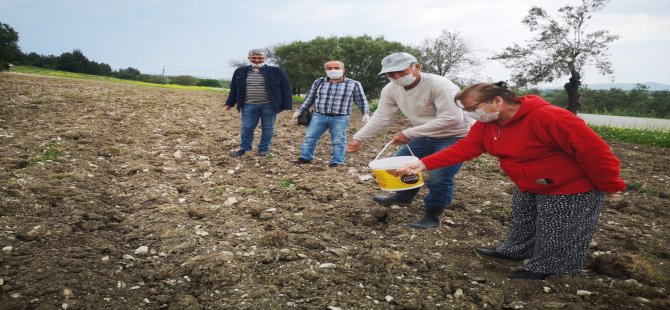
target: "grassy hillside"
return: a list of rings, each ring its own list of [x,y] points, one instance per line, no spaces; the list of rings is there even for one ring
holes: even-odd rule
[[[15,66],[10,70],[13,72],[41,75],[48,76],[53,76],[71,78],[89,80],[95,80],[138,85],[144,86],[157,87],[176,89],[204,90],[227,91],[229,90],[225,89],[199,86],[187,86],[172,84],[157,84],[138,81],[121,79],[110,77],[85,74],[61,71],[42,68],[29,66]]]

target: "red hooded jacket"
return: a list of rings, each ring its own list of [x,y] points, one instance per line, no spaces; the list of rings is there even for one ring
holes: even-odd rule
[[[476,122],[470,130],[467,136],[448,148],[421,159],[429,170],[440,168],[472,159],[486,152],[498,158],[502,169],[521,191],[542,194],[573,194],[591,191],[597,189],[604,192],[617,192],[625,189],[625,184],[619,175],[620,162],[611,151],[610,147],[581,119],[565,109],[551,105],[539,96],[531,95],[517,98],[521,103],[517,112],[512,118],[501,125],[495,122]]]

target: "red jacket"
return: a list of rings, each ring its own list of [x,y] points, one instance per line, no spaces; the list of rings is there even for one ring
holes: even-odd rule
[[[421,159],[429,170],[451,165],[475,158],[485,152],[497,157],[503,170],[521,191],[543,194],[572,194],[586,192],[596,189],[605,192],[617,192],[625,189],[625,184],[619,175],[619,160],[615,157],[610,148],[584,121],[565,109],[551,105],[538,96],[530,95],[517,98],[521,103],[517,112],[512,118],[501,125],[495,122],[486,123],[477,121],[471,128],[467,136],[448,148]]]

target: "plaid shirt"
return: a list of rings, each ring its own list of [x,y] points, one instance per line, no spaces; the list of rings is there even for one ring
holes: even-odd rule
[[[329,82],[326,77],[315,80],[306,96],[304,101],[299,110],[300,111],[307,109],[313,105],[316,112],[329,115],[349,115],[352,111],[352,101],[355,101],[357,105],[365,116],[370,114],[369,105],[360,82],[345,77],[344,81],[337,83]]]

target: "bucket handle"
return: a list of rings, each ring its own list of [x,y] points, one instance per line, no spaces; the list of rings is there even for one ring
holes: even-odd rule
[[[378,154],[375,158],[376,161],[391,143],[392,144],[393,141],[389,141]],[[412,156],[416,157],[413,153],[410,147],[409,148],[409,144],[406,145]]]

